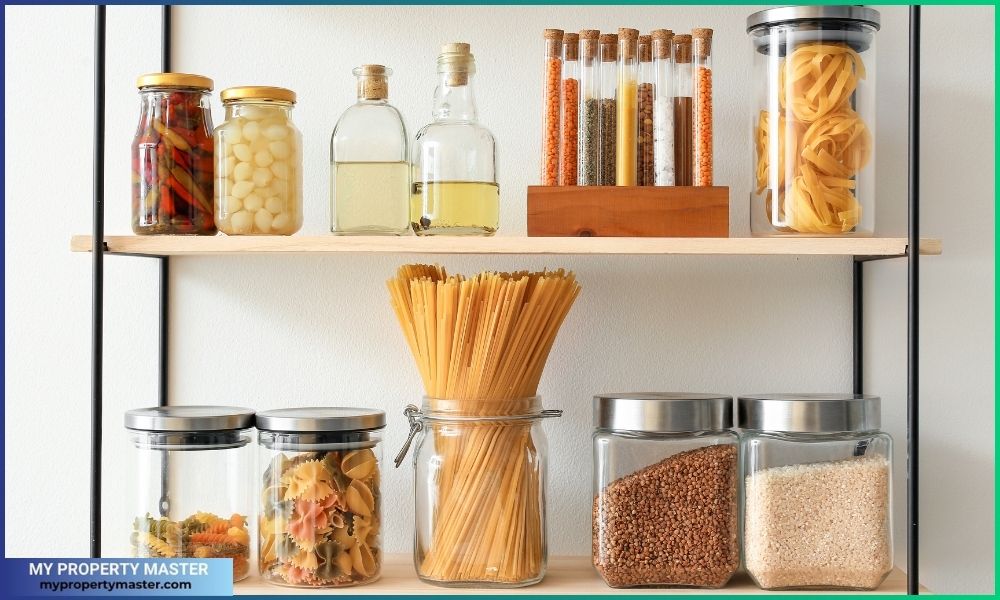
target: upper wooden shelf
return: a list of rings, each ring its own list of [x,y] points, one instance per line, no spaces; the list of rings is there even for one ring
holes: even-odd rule
[[[522,595],[652,595],[676,594],[715,595],[780,594],[788,592],[761,591],[744,573],[737,574],[723,589],[673,588],[648,588],[614,589],[606,586],[592,566],[590,557],[549,557],[547,574],[541,583],[530,587],[510,589],[448,588],[430,585],[417,579],[410,555],[391,554],[385,556],[380,579],[372,583],[338,590],[292,588],[270,584],[264,581],[254,572],[249,578],[234,585],[234,592],[238,595],[409,595],[481,595],[485,594]],[[906,594],[906,576],[900,569],[895,569],[875,593],[880,595],[889,594]],[[794,591],[794,595],[815,594],[864,594],[867,592],[822,591],[818,592]]]
[[[805,237],[687,238],[559,237],[359,237],[326,235],[314,236],[198,236],[105,236],[106,251],[110,253],[156,256],[180,256],[246,254],[370,253],[385,254],[452,254],[565,255],[827,255],[881,257],[905,256],[908,242],[906,238],[854,237],[809,238]],[[71,250],[77,252],[86,252],[92,249],[92,237],[87,234],[72,237]],[[942,245],[939,239],[921,239],[920,254],[936,255],[941,253]]]

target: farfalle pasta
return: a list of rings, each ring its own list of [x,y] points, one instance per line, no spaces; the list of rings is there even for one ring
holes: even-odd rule
[[[380,574],[381,554],[379,533],[381,520],[378,487],[379,468],[376,454],[369,447],[361,449],[275,454],[263,478],[262,507],[259,523],[259,568],[265,580],[284,585],[324,587],[350,585],[372,581]]]
[[[780,231],[811,234],[842,234],[855,232],[862,219],[862,206],[855,194],[857,174],[872,161],[873,141],[869,128],[853,106],[854,96],[859,84],[868,75],[861,55],[844,42],[807,42],[798,44],[780,62],[778,69],[777,111],[760,110],[755,130],[756,167],[755,172],[757,201],[762,201],[770,224]]]
[[[239,581],[249,574],[249,535],[246,516],[237,514],[225,519],[209,512],[198,512],[178,522],[167,518],[155,518],[148,514],[134,520],[131,541],[133,557],[145,558],[231,558],[233,562],[233,581]]]

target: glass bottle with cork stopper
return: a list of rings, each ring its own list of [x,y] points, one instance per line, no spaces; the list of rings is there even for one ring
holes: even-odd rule
[[[693,91],[692,72],[692,35],[682,34],[674,36],[674,52],[675,74],[674,121],[675,181],[677,186],[693,186],[693,104],[692,95]]]
[[[618,34],[600,34],[599,39],[600,79],[599,128],[600,134],[600,166],[599,181],[601,186],[613,186],[616,182],[617,105],[616,93],[618,76]]]
[[[558,184],[560,160],[559,153],[560,131],[560,104],[562,69],[562,49],[563,29],[544,29],[544,70],[542,130],[542,156],[540,182],[542,186],[554,186]]]
[[[653,115],[654,75],[652,62],[651,35],[640,35],[638,45],[639,68],[638,81],[638,121],[637,178],[636,185],[643,186],[653,186],[654,175],[653,164]]]
[[[560,147],[559,185],[566,186],[577,186],[578,174],[578,110],[580,81],[579,76],[579,34],[566,32],[563,37],[562,58],[562,69]]]
[[[693,186],[713,186],[713,152],[712,75],[711,50],[713,29],[697,28],[692,30],[693,99]]]
[[[638,40],[639,34],[638,30],[620,27],[618,35],[619,48],[618,55],[618,78],[616,95],[617,97],[616,186],[631,186],[636,185],[637,162],[636,158],[638,130]]]
[[[493,235],[499,227],[499,189],[496,178],[495,143],[492,133],[479,122],[472,82],[476,70],[474,57],[468,43],[451,43],[443,46],[437,60],[438,84],[435,90],[432,114],[435,120],[418,131],[412,151],[412,170],[413,184],[410,209],[411,226],[417,235]]]
[[[341,235],[402,235],[409,232],[409,218],[410,172],[407,160],[407,133],[401,113],[388,102],[388,79],[392,71],[383,65],[365,64],[352,70],[357,80],[357,102],[343,113],[335,126],[331,140],[331,232]]]
[[[667,29],[659,29],[652,32],[652,46],[654,81],[653,122],[653,156],[654,186],[675,186],[674,157],[674,89],[673,32]]]
[[[599,185],[600,148],[599,115],[600,91],[598,48],[600,34],[598,30],[582,30],[579,34],[579,101],[578,112],[579,116],[578,133],[578,175],[577,180],[579,185]]]

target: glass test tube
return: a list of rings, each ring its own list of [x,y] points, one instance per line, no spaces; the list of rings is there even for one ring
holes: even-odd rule
[[[544,33],[543,98],[542,139],[542,154],[540,183],[544,186],[553,186],[558,185],[559,157],[560,112],[561,77],[562,63],[562,45],[563,31],[558,29],[545,29]]]
[[[636,186],[638,121],[638,30],[620,27],[619,34],[617,100],[616,186]]]
[[[675,87],[674,110],[675,183],[679,186],[693,186],[693,127],[692,72],[691,56],[692,36],[685,34],[674,36]]]
[[[599,105],[600,137],[600,165],[599,181],[602,186],[616,185],[616,135],[617,113],[616,106],[618,39],[617,34],[602,34],[599,38],[600,76],[600,101]]]
[[[693,186],[713,186],[713,145],[712,82],[711,47],[713,30],[706,28],[692,29],[693,95]]]
[[[673,88],[674,68],[672,48],[673,44],[673,31],[665,29],[652,31],[652,46],[654,81],[653,122],[653,156],[654,186],[675,186],[674,158],[674,107]]]
[[[561,89],[562,96],[561,107],[560,156],[559,185],[566,186],[575,186],[578,182],[578,113],[580,80],[579,75],[579,36],[575,33],[565,33],[563,37],[562,54],[563,63]]]
[[[578,114],[579,118],[578,129],[578,185],[599,185],[600,145],[599,107],[600,99],[598,48],[600,32],[596,30],[582,30],[579,34],[579,97]]]

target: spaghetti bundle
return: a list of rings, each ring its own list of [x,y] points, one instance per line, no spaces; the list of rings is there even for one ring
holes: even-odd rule
[[[798,46],[784,59],[780,68],[778,98],[782,112],[776,121],[765,110],[760,113],[755,139],[757,154],[757,194],[772,186],[765,199],[768,215],[795,231],[803,233],[843,233],[853,230],[861,220],[861,206],[853,192],[856,186],[853,178],[870,160],[872,148],[871,133],[850,103],[859,81],[866,77],[866,70],[860,55],[844,43],[806,43]],[[776,162],[778,170],[771,181],[771,162]]]
[[[388,284],[393,306],[424,383],[431,412],[458,418],[446,426],[428,426],[437,456],[436,505],[430,540],[418,543],[418,567],[423,577],[441,582],[486,582],[515,585],[540,578],[545,560],[542,480],[538,454],[531,437],[532,418],[516,419],[538,413],[536,392],[544,365],[559,329],[581,289],[573,274],[564,271],[503,273],[485,272],[469,278],[447,275],[442,267],[406,264]]]

